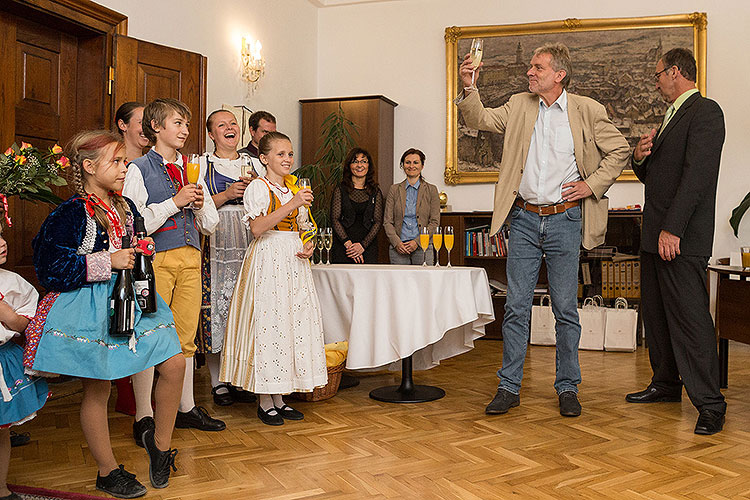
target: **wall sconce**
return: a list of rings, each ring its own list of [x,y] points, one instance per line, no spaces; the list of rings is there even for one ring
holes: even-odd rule
[[[264,74],[265,62],[261,54],[262,44],[257,40],[252,42],[244,37],[242,39],[241,62],[241,77],[248,82],[252,91],[256,91],[259,80]]]

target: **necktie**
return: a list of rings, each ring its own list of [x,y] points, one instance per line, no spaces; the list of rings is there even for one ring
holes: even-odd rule
[[[673,115],[675,111],[674,105],[670,105],[665,114],[665,116],[661,127],[659,131],[659,135],[662,132],[667,125]]]

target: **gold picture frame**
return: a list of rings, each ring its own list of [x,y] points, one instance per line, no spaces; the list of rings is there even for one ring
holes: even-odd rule
[[[519,70],[511,66],[523,64],[527,67],[530,56],[522,61],[522,40],[527,40],[536,45],[525,50],[532,51],[546,35],[550,40],[566,43],[576,37],[598,37],[600,47],[607,46],[607,56],[629,54],[632,60],[635,55],[635,41],[646,38],[650,40],[659,39],[659,44],[649,52],[648,46],[643,49],[643,77],[652,71],[661,54],[663,33],[668,40],[688,38],[689,33],[685,28],[692,30],[692,45],[697,64],[697,87],[705,96],[706,88],[706,37],[707,13],[695,12],[689,14],[628,18],[590,19],[574,19],[509,25],[449,27],[445,29],[446,57],[446,79],[447,91],[446,100],[447,122],[445,183],[451,185],[471,183],[484,183],[497,182],[495,159],[490,166],[477,165],[467,161],[459,161],[459,113],[453,101],[460,89],[458,77],[459,45],[466,45],[473,38],[484,38],[485,42],[483,62],[491,61],[492,54],[488,52],[488,38],[501,37],[514,37],[498,39],[498,45],[518,42],[516,61],[497,66],[504,71]],[[484,146],[483,161],[493,156],[487,150],[495,151],[487,137],[476,135],[475,141],[482,141]],[[613,50],[617,37],[628,42],[628,48],[621,51]],[[637,180],[632,170],[625,170],[617,181]],[[573,86],[577,73],[574,47],[570,46],[573,60]],[[580,45],[579,49],[591,55],[596,47]],[[661,123],[660,116],[653,116],[653,107],[649,119],[654,123]],[[639,121],[632,129],[645,128],[647,119]],[[482,75],[480,71],[477,85],[482,96]],[[614,31],[607,39],[597,32]],[[649,30],[642,32],[622,33],[625,30]],[[644,92],[643,82],[639,81],[641,96]],[[474,151],[470,143],[463,151]],[[489,104],[485,102],[487,107],[494,107],[503,103]],[[612,58],[612,65],[618,69],[617,62]],[[497,55],[507,59],[508,53]],[[632,147],[634,137],[628,137]],[[648,80],[649,85],[653,91],[653,82]],[[465,164],[472,168],[460,169]],[[646,59],[655,54],[655,60]]]

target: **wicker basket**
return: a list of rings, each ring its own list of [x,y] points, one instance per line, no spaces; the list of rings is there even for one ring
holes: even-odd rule
[[[309,402],[321,401],[333,397],[337,393],[341,379],[345,364],[345,361],[338,365],[331,367],[327,367],[328,383],[324,386],[315,388],[312,392],[304,392],[306,393],[297,392],[290,394],[293,398],[304,401]]]

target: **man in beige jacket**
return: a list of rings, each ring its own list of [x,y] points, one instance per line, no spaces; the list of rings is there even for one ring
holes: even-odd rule
[[[548,44],[535,50],[528,72],[529,92],[514,95],[502,107],[485,109],[471,80],[474,68],[467,54],[458,72],[464,85],[464,93],[455,100],[467,127],[505,134],[503,153],[495,194],[491,234],[497,232],[510,213],[509,253],[506,268],[508,292],[502,329],[504,342],[502,367],[498,372],[500,382],[495,397],[485,410],[486,414],[502,414],[520,404],[520,390],[529,331],[529,323],[534,289],[543,256],[546,263],[552,306],[556,321],[556,388],[561,415],[574,417],[581,413],[577,387],[581,380],[577,351],[581,329],[576,307],[580,245],[590,249],[603,243],[607,225],[608,201],[604,195],[626,165],[629,154],[628,143],[608,118],[604,107],[592,99],[567,93],[565,89],[570,81],[571,65],[568,48],[561,44]]]

